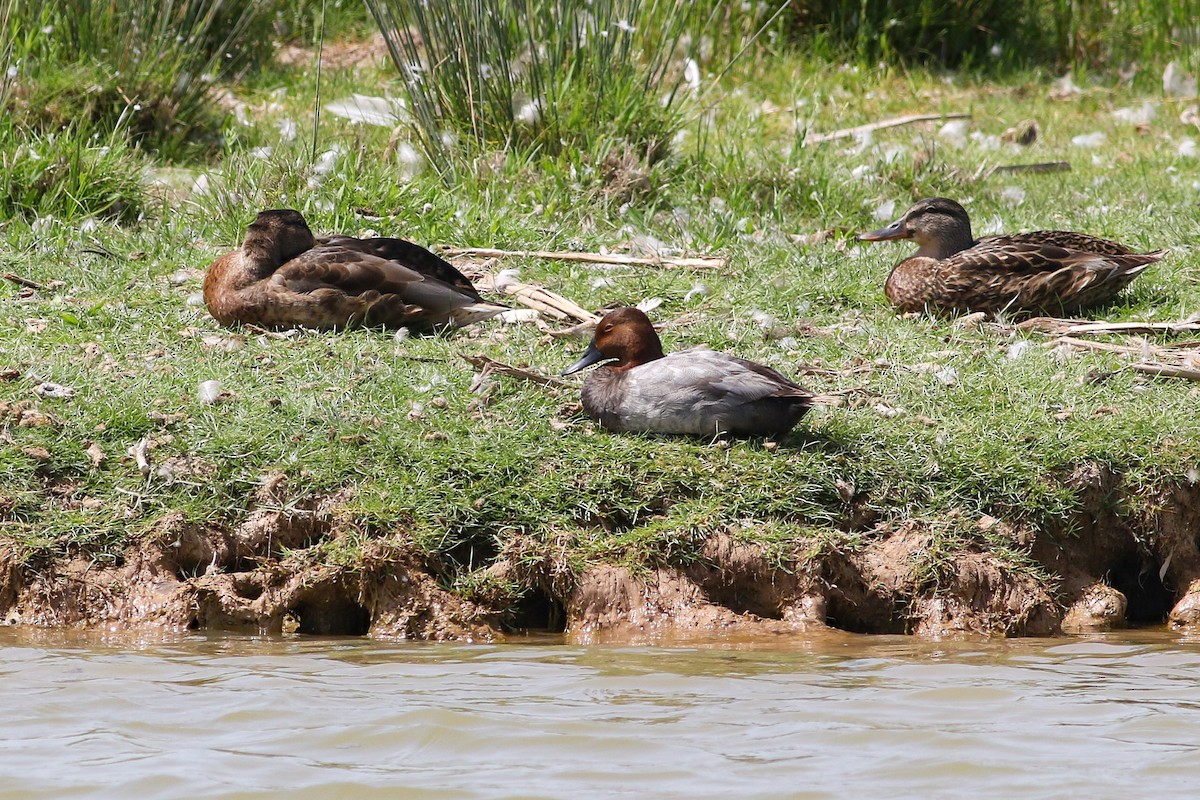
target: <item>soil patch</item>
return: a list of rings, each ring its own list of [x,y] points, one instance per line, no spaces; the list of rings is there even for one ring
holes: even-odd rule
[[[1200,488],[1181,483],[1149,496],[1132,496],[1115,474],[1087,464],[1067,478],[1080,500],[1077,515],[1058,530],[1001,529],[1029,559],[1019,565],[967,543],[952,553],[938,553],[935,526],[918,520],[875,526],[844,551],[829,547],[802,558],[771,557],[749,532],[714,532],[703,541],[699,559],[685,565],[604,563],[573,570],[566,537],[549,546],[528,536],[513,536],[479,572],[512,591],[472,594],[469,600],[449,591],[445,565],[415,550],[400,531],[367,538],[354,564],[329,563],[326,545],[346,536],[365,537],[336,495],[305,502],[281,503],[287,484],[281,476],[259,488],[256,505],[236,527],[200,526],[173,514],[162,517],[156,534],[107,562],[80,555],[27,560],[14,551],[0,552],[0,617],[9,623],[47,626],[203,628],[424,639],[486,640],[529,629],[561,631],[574,642],[651,640],[665,635],[790,634],[825,626],[866,633],[910,633],[927,637],[1052,635],[1147,622],[1200,625]],[[980,527],[1006,524],[989,518]]]
[[[381,33],[377,33],[364,40],[356,41],[326,42],[321,52],[322,63],[328,67],[338,69],[382,66],[390,57],[386,41]],[[316,65],[316,54],[314,49],[293,44],[289,44],[279,48],[276,55],[276,61],[285,66]]]

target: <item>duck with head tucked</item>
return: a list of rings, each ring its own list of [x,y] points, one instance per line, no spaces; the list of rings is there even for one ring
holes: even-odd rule
[[[584,382],[581,398],[586,412],[609,431],[687,434],[709,437],[725,434],[736,436],[781,436],[790,430],[811,407],[814,395],[769,367],[703,347],[696,347],[664,355],[660,339],[646,313],[631,307],[612,311],[598,323],[592,343],[584,355],[563,372],[567,376],[599,362],[611,362],[593,371]]]
[[[984,311],[1032,312],[1055,316],[1068,315],[1087,307],[1108,302],[1145,269],[1162,258],[1166,250],[1139,254],[1118,243],[1086,234],[1063,231],[1045,231],[974,238],[967,212],[958,202],[936,196],[918,201],[898,220],[887,227],[859,235],[861,241],[913,239],[919,250],[895,265],[885,284],[885,294],[894,305],[904,312],[934,311],[949,312]]]
[[[435,254],[411,242],[395,238],[315,237],[298,211],[287,209],[262,210],[247,230],[242,247],[220,257],[209,267],[204,284],[204,299],[211,314],[221,325],[254,324],[270,328],[301,326],[323,329],[363,326],[407,327],[419,333],[463,326],[498,315],[508,307],[484,300],[465,276]]]

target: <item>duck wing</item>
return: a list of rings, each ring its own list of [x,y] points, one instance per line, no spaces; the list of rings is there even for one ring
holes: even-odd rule
[[[702,376],[708,392],[713,395],[735,397],[744,402],[750,402],[773,397],[788,397],[805,398],[813,396],[808,391],[770,367],[732,355],[703,348],[691,348],[678,353],[687,358],[685,364],[691,364],[692,373],[698,378]]]
[[[355,244],[347,244],[337,236],[297,256],[280,267],[270,279],[271,292],[294,307],[303,304],[328,309],[329,321],[325,326],[356,324],[405,325],[421,328],[463,325],[499,314],[506,306],[484,301],[473,290],[469,292],[391,260],[376,255]]]
[[[771,368],[738,357],[701,347],[674,352],[662,358],[637,367],[628,373],[629,394],[662,400],[670,404],[706,402],[737,403],[751,403],[768,398],[811,398],[811,393]]]
[[[1120,253],[1075,250],[1042,240],[1025,240],[1015,237],[993,237],[948,258],[941,265],[945,296],[954,299],[954,306],[979,310],[993,310],[1005,308],[1039,310],[1055,314],[1109,300],[1148,266],[1161,259],[1164,251],[1143,254],[1131,253],[1115,243],[1090,237],[1084,238],[1122,249]]]
[[[621,373],[603,366],[585,382],[583,397],[585,407],[610,430],[651,432],[710,436],[720,433],[739,435],[768,435],[784,433],[792,427],[809,408],[812,394],[768,367],[733,356],[705,349],[679,351]]]
[[[477,300],[482,300],[471,281],[452,265],[426,248],[403,239],[379,237],[364,239],[338,235],[318,240],[318,245],[333,245],[347,249],[360,251],[392,262],[455,287]]]
[[[1113,255],[1132,254],[1132,250],[1121,244],[1114,241],[1081,233],[1066,231],[1034,231],[1025,233],[1009,234],[982,238],[977,245],[999,246],[1014,245],[1044,245],[1077,251]]]

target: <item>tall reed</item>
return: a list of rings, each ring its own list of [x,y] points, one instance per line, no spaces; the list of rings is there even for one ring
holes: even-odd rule
[[[271,0],[61,0],[45,5],[14,0],[16,26],[44,32],[32,43],[30,83],[22,88],[30,102],[26,105],[34,122],[40,113],[61,107],[67,120],[48,119],[51,126],[68,120],[72,114],[81,114],[111,128],[120,120],[137,139],[169,156],[177,154],[181,145],[200,130],[211,129],[213,105],[210,93],[214,82],[269,51]],[[38,92],[45,87],[53,97]]]
[[[20,54],[15,50],[18,40],[17,31],[14,25],[14,11],[19,0],[0,0],[0,108],[5,108],[15,79],[19,71],[18,62]]]
[[[1198,66],[1197,55],[1200,42],[1200,0],[1064,0],[1053,0],[1040,8],[1050,19],[1046,29],[1053,31],[1059,63],[1081,66],[1119,65],[1132,61],[1158,65],[1173,60],[1180,60],[1194,67]]]
[[[400,0],[365,0],[387,41],[392,58],[408,91],[418,139],[434,165],[449,167],[453,145],[461,141],[480,147],[523,147],[553,153],[565,147],[590,148],[601,140],[620,140],[651,160],[662,154],[681,123],[681,88],[696,77],[700,34],[711,11],[703,4],[665,0],[465,0],[453,3]]]
[[[856,58],[863,62],[929,62],[946,65],[1001,63],[1046,64],[1057,68],[1080,67],[1118,67],[1132,61],[1155,65],[1178,59],[1195,66],[1200,32],[1200,0],[952,0],[792,0],[792,21],[797,40],[827,56]]]

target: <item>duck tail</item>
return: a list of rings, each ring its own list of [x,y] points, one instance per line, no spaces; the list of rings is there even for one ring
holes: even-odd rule
[[[827,394],[812,395],[808,399],[808,405],[829,408],[844,407],[847,403],[846,395],[858,391],[853,389]]]
[[[454,308],[449,314],[448,325],[452,327],[461,327],[492,318],[505,311],[512,310],[507,306],[486,301],[472,303]]]

